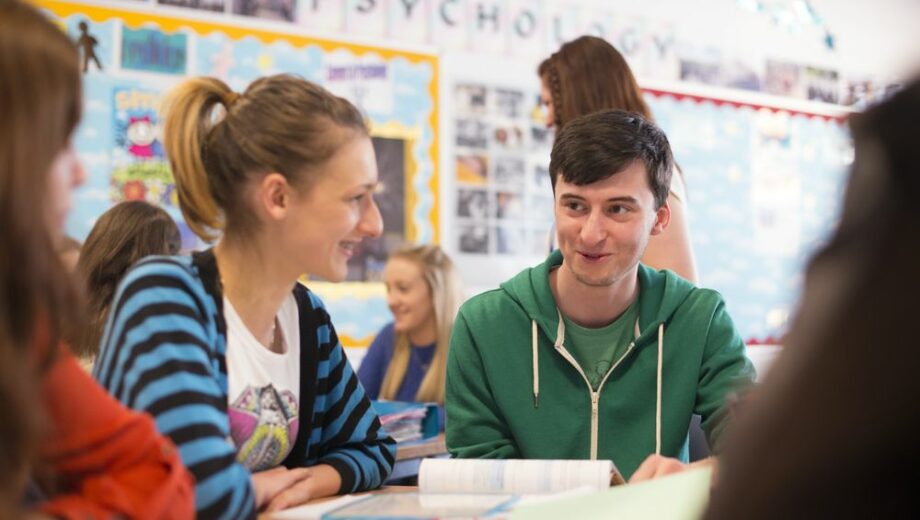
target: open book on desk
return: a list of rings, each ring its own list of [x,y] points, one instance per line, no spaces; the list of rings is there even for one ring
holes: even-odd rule
[[[611,485],[620,484],[624,481],[611,460],[532,460],[510,459],[506,460],[486,459],[427,459],[422,462],[419,472],[419,490],[423,493],[506,493],[520,495],[555,493],[586,487],[596,490],[608,489]]]

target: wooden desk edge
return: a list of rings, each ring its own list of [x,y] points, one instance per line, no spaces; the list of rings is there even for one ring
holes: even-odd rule
[[[445,454],[447,453],[445,435],[446,434],[442,433],[437,436],[430,438],[420,442],[416,442],[406,445],[397,445],[396,461],[413,459]]]

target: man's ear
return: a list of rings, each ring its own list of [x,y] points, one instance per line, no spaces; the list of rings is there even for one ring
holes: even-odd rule
[[[651,235],[658,235],[668,226],[670,219],[670,207],[667,199],[664,204],[656,211],[655,222],[651,230]]]
[[[278,173],[269,173],[263,177],[258,186],[258,203],[269,219],[276,220],[280,220],[284,218],[291,205],[292,199],[291,187],[284,176]]]

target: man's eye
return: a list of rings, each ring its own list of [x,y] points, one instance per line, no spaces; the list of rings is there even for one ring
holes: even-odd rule
[[[569,203],[565,203],[565,207],[568,209],[576,211],[583,209],[583,204],[582,204],[578,202],[567,202]]]

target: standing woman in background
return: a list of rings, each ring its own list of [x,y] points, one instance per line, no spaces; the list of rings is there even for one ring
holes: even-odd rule
[[[546,126],[558,130],[574,118],[603,110],[616,109],[640,114],[650,121],[655,121],[633,74],[624,57],[608,41],[592,36],[582,36],[561,46],[559,50],[541,62],[537,70],[541,81],[541,103],[545,106]],[[670,208],[670,223],[661,233],[650,238],[641,262],[656,269],[669,269],[693,283],[697,283],[697,273],[690,241],[685,209],[686,191],[682,172],[678,169],[673,177],[667,202]]]
[[[193,514],[193,482],[171,442],[158,434],[150,417],[124,409],[88,376],[60,340],[79,331],[82,319],[78,296],[56,248],[71,204],[71,191],[85,181],[85,174],[72,145],[73,133],[81,117],[82,91],[77,51],[66,35],[31,6],[14,0],[0,0],[0,156],[0,360],[0,402],[3,406],[3,418],[0,422],[0,518],[27,518],[26,508],[35,508],[39,514],[59,518],[191,518]],[[28,498],[24,492],[28,481],[33,482]]]
[[[363,117],[351,103],[302,78],[281,74],[257,79],[240,95],[216,78],[187,79],[168,95],[164,118],[164,144],[176,182],[180,208],[189,226],[206,241],[221,236],[215,248],[187,257],[158,257],[141,261],[125,276],[116,294],[94,371],[98,380],[129,407],[151,412],[161,431],[173,439],[197,481],[196,501],[199,517],[236,518],[251,516],[259,509],[276,510],[324,496],[368,490],[380,486],[393,468],[396,444],[385,434],[347,358],[322,301],[296,280],[304,273],[339,282],[346,277],[348,260],[362,240],[382,233],[382,219],[372,195],[379,181],[374,150]]]
[[[166,211],[145,201],[135,200],[119,203],[108,210],[98,219],[87,237],[76,265],[78,274],[83,281],[87,291],[89,319],[80,336],[73,344],[73,351],[90,367],[98,352],[100,339],[107,319],[109,306],[115,293],[118,283],[131,266],[143,258],[152,255],[178,255],[181,245],[181,237],[178,227]]]
[[[462,299],[460,278],[450,259],[438,245],[407,246],[390,254],[384,273],[389,307],[395,319],[379,332],[361,363],[358,375],[372,399],[444,403],[446,363],[450,333]]]

